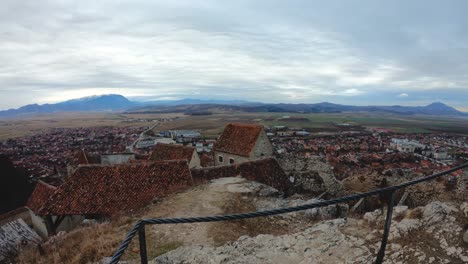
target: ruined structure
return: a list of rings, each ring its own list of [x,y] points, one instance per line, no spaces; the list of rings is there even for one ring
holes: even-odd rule
[[[249,180],[259,182],[270,186],[281,191],[286,192],[290,191],[291,183],[287,176],[278,163],[274,158],[266,158],[264,159],[236,164],[222,166],[210,167],[199,169],[193,169],[191,170],[194,182],[199,184],[208,182],[210,180],[226,177],[233,177],[240,176]]]
[[[332,167],[328,164],[324,158],[318,157],[302,157],[294,155],[283,155],[278,158],[279,163],[291,181],[295,192],[305,192],[317,195],[327,192],[329,195],[335,196],[342,194],[343,188],[342,183],[335,178]]]

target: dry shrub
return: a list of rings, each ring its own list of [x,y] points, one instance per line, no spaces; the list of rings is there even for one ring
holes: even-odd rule
[[[412,219],[422,219],[423,215],[423,210],[420,208],[416,208],[414,209],[409,211],[407,215],[407,218]]]
[[[43,251],[43,255],[40,254],[38,249],[35,249],[22,252],[18,257],[18,263],[39,263],[37,264],[66,263],[77,264],[95,262],[106,256],[111,256],[125,235],[125,231],[121,231],[118,225],[107,223],[103,223],[88,227],[82,227],[61,236],[52,237],[46,242],[41,245]],[[126,225],[125,230],[130,228]]]

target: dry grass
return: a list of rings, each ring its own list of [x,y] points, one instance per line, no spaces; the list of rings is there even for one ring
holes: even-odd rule
[[[407,214],[406,218],[411,219],[422,219],[423,217],[423,210],[420,208],[414,208],[416,209],[409,210],[408,214]]]
[[[56,237],[41,245],[43,252],[42,256],[37,249],[24,252],[18,257],[18,263],[71,263],[75,264],[82,263],[88,263],[98,261],[104,256],[111,256],[113,252],[122,240],[122,232],[118,232],[119,228],[116,224],[107,223],[104,223],[93,226],[80,228],[61,236]]]
[[[135,126],[139,127],[152,125],[152,122],[140,122],[128,123],[123,121],[128,117],[126,116],[114,113],[51,113],[53,114],[42,115],[31,117],[27,117],[11,119],[0,119],[0,140],[2,140],[30,135],[34,133],[47,131],[54,128],[71,128],[88,127],[105,126],[122,127]],[[157,118],[156,114],[153,118]]]
[[[208,232],[209,236],[213,238],[216,246],[224,245],[226,242],[235,241],[240,237],[246,235],[253,237],[262,234],[266,234],[281,235],[291,233],[291,226],[286,226],[280,223],[273,217],[256,217],[258,218],[245,219],[230,221],[218,222],[213,225]],[[236,213],[256,211],[256,208],[249,197],[242,196],[242,194],[237,194],[235,198],[226,203],[223,208],[225,214],[229,214]]]
[[[142,215],[131,217],[124,216],[116,218],[111,221],[90,226],[78,228],[61,236],[57,236],[50,239],[41,245],[43,253],[41,254],[37,247],[23,252],[17,258],[17,263],[57,264],[61,263],[80,264],[97,262],[103,258],[111,256],[115,251],[134,224]],[[180,242],[163,240],[148,232],[146,233],[148,258],[152,259],[160,255],[177,248],[183,244]],[[140,257],[139,252],[138,236],[135,236],[122,258],[130,263],[138,263]]]

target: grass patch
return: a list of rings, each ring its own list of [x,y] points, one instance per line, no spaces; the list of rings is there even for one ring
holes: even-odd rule
[[[149,259],[153,259],[159,256],[176,249],[183,245],[183,243],[181,242],[169,242],[158,246],[153,249],[149,249],[148,256],[149,254]]]
[[[256,218],[244,219],[232,221],[227,221],[214,223],[213,227],[208,231],[208,235],[213,238],[216,246],[224,245],[227,242],[236,240],[240,237],[246,235],[252,237],[262,234],[282,235],[289,233],[290,227],[276,221],[279,218],[271,217],[258,217]],[[237,194],[235,198],[226,203],[223,208],[225,214],[229,214],[245,212],[256,211],[254,204],[250,201],[251,197],[245,197],[243,198],[241,194]]]

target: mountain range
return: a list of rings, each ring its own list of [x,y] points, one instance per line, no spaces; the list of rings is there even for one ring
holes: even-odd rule
[[[234,111],[257,112],[281,112],[304,113],[329,113],[352,112],[381,112],[405,115],[425,115],[448,116],[468,116],[468,114],[457,110],[440,102],[432,103],[426,106],[356,106],[335,104],[326,102],[310,104],[290,104],[280,103],[276,104],[253,102],[238,100],[212,100],[190,99],[141,102],[132,101],[121,95],[114,94],[93,96],[75,99],[53,104],[31,104],[15,109],[0,111],[0,117],[12,117],[24,115],[32,115],[42,113],[67,112],[81,112],[85,111],[92,112],[113,111],[140,112],[153,112],[157,113],[168,112],[182,112],[186,113],[205,112],[215,108]]]

